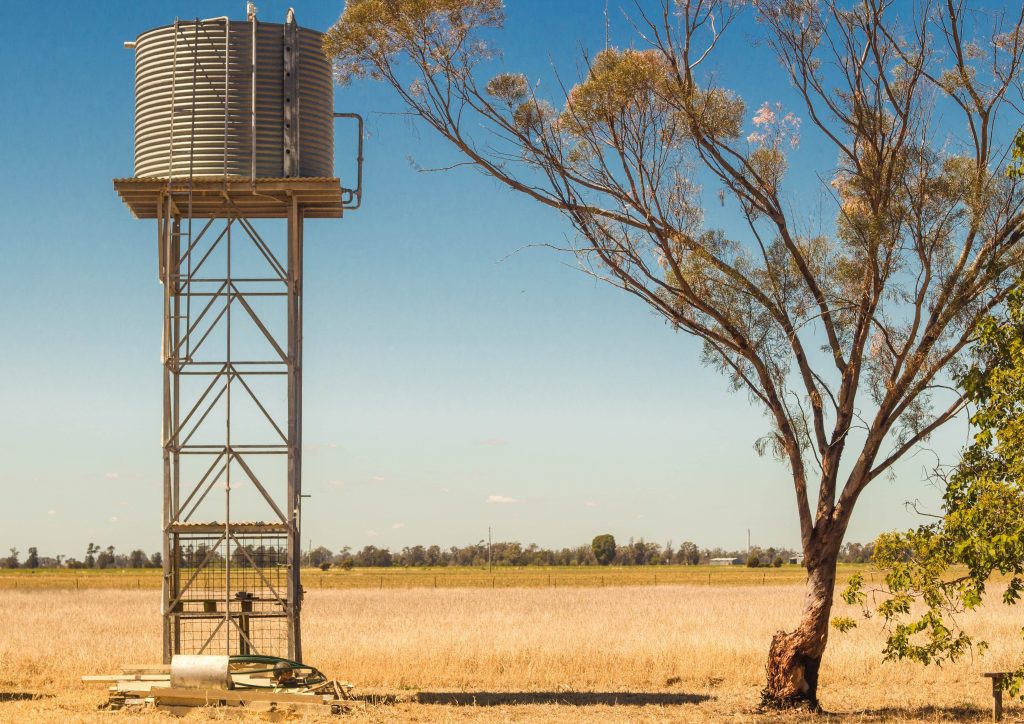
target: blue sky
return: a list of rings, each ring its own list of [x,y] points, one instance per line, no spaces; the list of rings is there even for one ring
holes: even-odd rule
[[[393,114],[398,108],[384,88],[365,83],[336,92],[335,108],[367,116],[364,207],[343,220],[309,221],[306,226],[304,484],[304,539],[335,549],[345,545],[465,544],[487,536],[552,546],[577,545],[600,533],[740,548],[750,527],[756,544],[796,546],[799,538],[792,489],[784,466],[756,455],[752,443],[767,430],[762,414],[698,361],[698,344],[670,329],[641,303],[578,272],[571,258],[528,244],[563,243],[569,230],[556,213],[530,204],[471,171],[419,174],[409,159],[428,167],[452,157],[429,131]],[[244,16],[244,2],[17,3],[3,0],[0,36],[6,141],[0,148],[0,244],[5,262],[0,272],[0,490],[0,545],[81,556],[87,542],[158,550],[161,488],[160,417],[160,288],[157,281],[154,222],[132,220],[109,183],[132,172],[133,57],[121,42],[179,17]],[[551,80],[549,62],[571,75],[580,49],[603,45],[602,4],[589,0],[509,2],[504,63]],[[877,480],[861,498],[848,538],[858,540],[917,522],[902,504],[916,498],[934,506],[937,494],[922,478],[923,457],[900,464],[894,480]],[[800,111],[766,49],[753,47],[744,27],[720,51],[722,81],[745,96],[751,111],[767,100]],[[342,10],[340,2],[295,3],[299,24],[325,30]],[[827,172],[833,154],[806,136],[798,161]],[[939,453],[951,455],[967,434],[963,424],[934,440]],[[261,20],[281,22],[287,3],[259,2]],[[337,174],[350,174],[352,150],[339,135]],[[613,42],[628,44],[629,33],[613,5]],[[805,185],[793,197],[794,205],[812,201],[814,187]]]

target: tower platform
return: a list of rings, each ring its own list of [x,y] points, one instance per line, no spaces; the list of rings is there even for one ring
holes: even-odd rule
[[[302,209],[304,218],[341,218],[348,191],[342,188],[338,178],[293,177],[289,178],[258,178],[254,181],[247,177],[218,177],[174,179],[142,177],[114,179],[114,188],[136,219],[152,219],[161,217],[161,200],[173,195],[173,201],[179,208],[179,214],[186,214],[184,197],[191,191],[191,217],[196,218],[224,218],[226,207],[233,207],[233,215],[245,218],[287,218],[293,198]]]

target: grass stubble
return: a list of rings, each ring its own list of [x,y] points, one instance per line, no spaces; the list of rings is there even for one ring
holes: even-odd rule
[[[354,682],[360,699],[347,721],[531,722],[632,721],[648,722],[783,721],[824,720],[803,714],[765,715],[756,712],[768,639],[775,630],[791,626],[803,592],[800,585],[752,586],[680,586],[593,588],[311,590],[304,608],[304,658],[330,676]],[[102,686],[81,685],[79,675],[114,671],[122,664],[159,661],[158,594],[150,590],[0,590],[0,722],[106,722],[118,718],[154,720],[169,716],[160,712],[118,713],[96,711],[106,694]],[[851,634],[833,632],[823,668],[820,695],[831,721],[986,721],[989,717],[990,693],[981,672],[1012,666],[1023,657],[1020,611],[994,603],[967,618],[972,631],[992,644],[988,654],[940,668],[881,661],[884,632],[877,620],[865,621]],[[229,711],[204,710],[191,713],[183,721],[262,719]],[[1007,720],[1024,715],[1024,709],[1010,704]],[[840,603],[835,614],[857,615]]]

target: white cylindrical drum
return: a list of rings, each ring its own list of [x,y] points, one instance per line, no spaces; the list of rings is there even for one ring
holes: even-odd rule
[[[207,689],[211,688],[226,689],[231,688],[232,682],[229,669],[229,657],[225,655],[185,655],[179,654],[172,657],[170,676],[171,687],[192,689],[197,688]]]
[[[248,21],[211,20],[185,21],[143,32],[135,41],[136,67],[135,177],[235,176],[264,178],[301,177],[333,177],[333,83],[331,66],[322,49],[322,33],[297,26],[297,48],[289,47],[284,24],[256,22],[255,27],[255,74],[253,59],[254,25]],[[297,147],[299,156],[298,173],[285,174],[285,50],[295,52],[297,104],[289,97],[298,117]]]

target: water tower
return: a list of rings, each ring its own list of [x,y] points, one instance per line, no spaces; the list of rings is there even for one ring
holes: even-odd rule
[[[334,174],[333,124],[338,116],[358,119],[361,150],[362,122],[356,115],[334,113],[331,65],[321,50],[321,33],[297,26],[292,10],[283,24],[259,22],[250,3],[247,21],[185,19],[143,33],[126,46],[135,50],[135,175],[114,181],[114,187],[135,218],[156,220],[159,279],[163,287],[163,517],[163,661],[177,654],[267,654],[301,660],[300,514],[302,494],[302,339],[303,229],[306,218],[337,218],[360,204],[361,180],[348,190]]]

